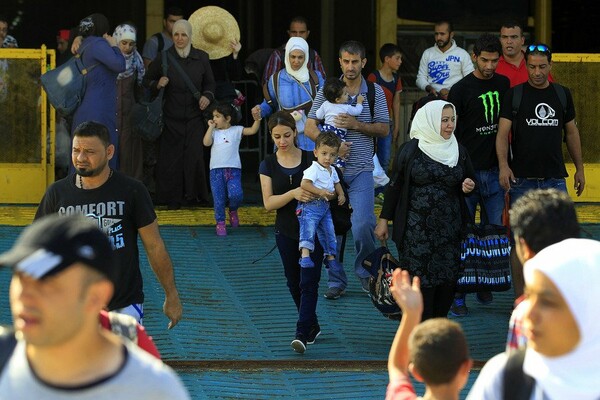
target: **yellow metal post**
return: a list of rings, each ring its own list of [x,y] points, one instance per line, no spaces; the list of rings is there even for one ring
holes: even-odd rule
[[[382,45],[386,43],[397,43],[397,0],[377,0],[376,7],[376,54],[377,54]],[[376,62],[377,68],[381,68],[381,62],[377,56]]]

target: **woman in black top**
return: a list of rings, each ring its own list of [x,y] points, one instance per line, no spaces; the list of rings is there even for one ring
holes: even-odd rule
[[[459,271],[462,216],[466,209],[462,195],[472,191],[475,186],[473,181],[474,171],[466,149],[457,143],[454,133],[456,114],[453,104],[440,100],[428,102],[418,111],[412,123],[409,141],[399,151],[394,167],[393,179],[385,192],[385,199],[375,231],[376,237],[381,240],[389,238],[388,221],[392,219],[394,228],[392,239],[396,244],[402,268],[421,278],[421,288],[424,301],[423,320],[435,317],[446,317],[454,297],[454,289]]]
[[[297,133],[295,121],[287,111],[278,111],[269,118],[268,127],[277,150],[274,154],[267,156],[260,166],[259,171],[264,205],[267,210],[277,210],[275,225],[276,242],[283,264],[288,287],[298,310],[298,319],[295,338],[291,344],[295,352],[304,353],[307,344],[312,344],[320,333],[316,310],[323,255],[323,250],[318,241],[311,256],[314,264],[313,268],[301,268],[299,264],[300,255],[299,244],[299,223],[295,212],[298,201],[307,202],[313,200],[316,196],[300,187],[303,171],[312,164],[312,153],[306,152],[297,147]]]

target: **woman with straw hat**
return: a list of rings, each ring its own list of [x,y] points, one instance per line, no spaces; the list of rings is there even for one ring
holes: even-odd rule
[[[209,200],[206,169],[204,158],[202,140],[205,130],[205,121],[203,113],[214,99],[215,83],[207,52],[192,47],[192,25],[186,20],[178,20],[172,28],[174,45],[166,51],[168,58],[168,70],[166,76],[162,75],[162,63],[160,54],[152,61],[144,78],[144,85],[150,88],[154,93],[165,87],[164,95],[163,116],[164,128],[159,140],[159,150],[156,174],[157,190],[157,203],[166,205],[171,209],[179,209],[182,205],[207,204]],[[185,74],[193,84],[195,92],[187,85]],[[181,67],[181,72],[174,64],[176,63]]]
[[[320,72],[309,70],[307,66],[308,62],[309,47],[307,42],[302,37],[291,37],[286,44],[285,57],[285,69],[279,71],[272,75],[265,85],[270,99],[265,98],[262,104],[256,106],[251,110],[255,119],[270,116],[274,111],[283,110],[290,112],[296,120],[298,145],[302,150],[310,151],[314,150],[314,142],[308,137],[304,135],[304,125],[308,112],[312,106],[312,102],[317,93],[318,88],[323,85],[324,78]],[[315,74],[318,79],[318,86],[311,82],[311,74]]]

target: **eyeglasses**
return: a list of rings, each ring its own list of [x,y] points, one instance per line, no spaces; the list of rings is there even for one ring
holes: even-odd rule
[[[541,44],[532,44],[527,47],[527,52],[532,52],[537,51],[545,53],[551,53],[550,49],[545,45]]]

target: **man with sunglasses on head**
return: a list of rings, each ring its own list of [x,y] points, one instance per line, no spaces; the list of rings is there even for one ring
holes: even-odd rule
[[[503,99],[496,142],[496,150],[498,159],[500,185],[509,192],[511,205],[528,191],[532,189],[546,189],[553,188],[567,192],[566,179],[568,175],[564,163],[562,150],[563,132],[566,146],[576,170],[574,177],[574,189],[577,196],[581,195],[585,186],[584,170],[579,132],[575,122],[575,111],[572,97],[568,88],[549,82],[548,77],[552,67],[552,53],[546,44],[533,44],[526,47],[525,58],[528,74],[528,81],[509,89]],[[521,296],[523,289],[522,267],[512,246],[511,255],[512,277],[516,297]],[[509,133],[512,129],[512,136],[509,144]]]

